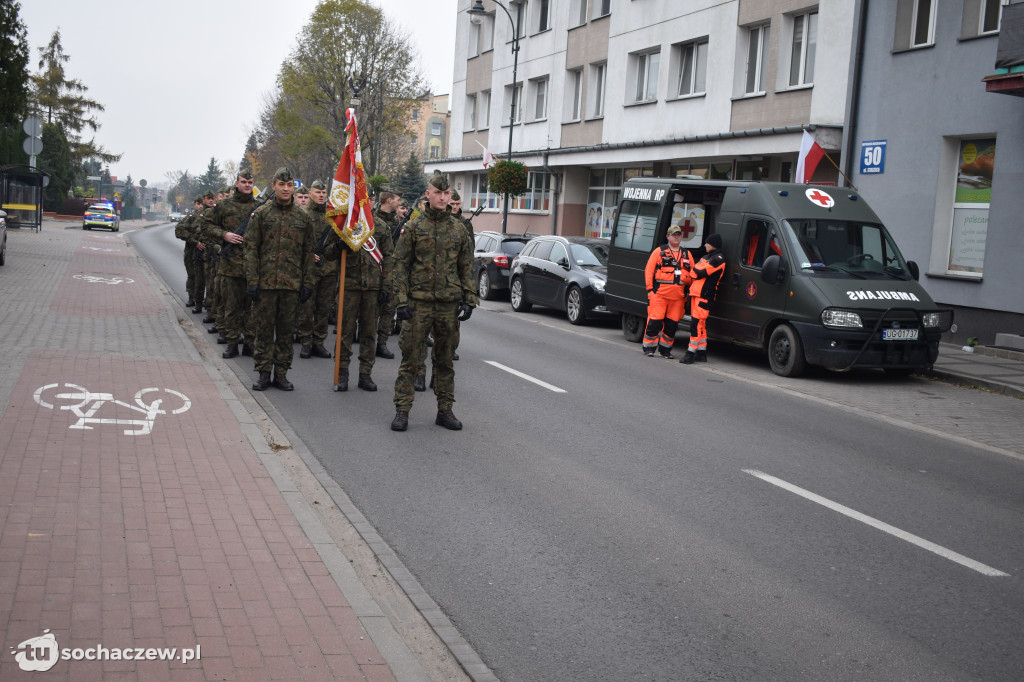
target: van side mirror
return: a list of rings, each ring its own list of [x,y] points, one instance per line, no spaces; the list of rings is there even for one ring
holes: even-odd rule
[[[785,268],[785,264],[781,256],[774,254],[767,257],[762,265],[761,276],[763,282],[774,285],[783,283],[786,273]]]
[[[561,266],[563,269],[568,270],[570,269],[570,265],[568,259],[566,258],[561,258],[557,263],[557,265]]]
[[[911,275],[915,281],[919,281],[920,270],[918,264],[914,261],[908,261],[907,264],[908,269]]]

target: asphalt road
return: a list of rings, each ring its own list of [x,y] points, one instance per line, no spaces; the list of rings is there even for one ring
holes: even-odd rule
[[[1024,462],[936,430],[906,426],[930,423],[927,408],[971,391],[887,378],[880,372],[839,380],[828,374],[803,379],[780,389],[757,354],[712,349],[712,363],[690,367],[643,355],[608,323],[576,329],[548,310],[516,315],[501,301],[486,304],[465,325],[456,370],[456,412],[467,428],[456,434],[433,425],[433,395],[418,393],[408,433],[390,432],[392,389],[399,360],[377,360],[378,393],[331,391],[333,360],[294,360],[295,393],[270,392],[266,395],[497,675],[504,680],[863,680],[1017,680],[1024,677],[1022,638],[1024,554]],[[133,242],[181,297],[180,244],[161,226],[135,236]],[[881,419],[817,395],[861,391],[925,406],[899,421]],[[251,370],[251,359],[232,360]]]

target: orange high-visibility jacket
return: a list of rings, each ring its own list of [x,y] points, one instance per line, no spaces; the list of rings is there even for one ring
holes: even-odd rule
[[[725,271],[725,259],[720,250],[715,250],[706,254],[691,270],[692,280],[689,292],[690,298],[698,298],[713,302],[716,295],[719,282]]]
[[[654,291],[656,282],[660,285],[689,285],[691,280],[689,269],[692,265],[689,254],[685,249],[680,248],[678,252],[673,252],[666,244],[652,251],[645,269],[645,281],[647,291]],[[681,274],[677,277],[675,272],[678,268]]]

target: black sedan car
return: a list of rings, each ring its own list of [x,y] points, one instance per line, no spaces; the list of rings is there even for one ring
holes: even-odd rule
[[[542,236],[531,240],[513,262],[511,270],[510,293],[512,309],[518,312],[527,312],[536,304],[565,310],[570,322],[577,325],[582,324],[589,318],[609,314],[604,296],[610,240],[581,237]]]
[[[531,233],[517,234],[506,234],[490,231],[476,233],[473,273],[478,289],[478,293],[481,299],[493,299],[497,290],[504,290],[508,288],[511,262],[531,239],[537,235]]]

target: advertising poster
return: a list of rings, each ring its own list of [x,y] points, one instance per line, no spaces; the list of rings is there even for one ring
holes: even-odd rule
[[[981,139],[977,140],[964,140],[960,142],[959,162],[956,190],[955,203],[989,204],[990,200],[996,143],[996,139]]]
[[[987,232],[989,210],[985,208],[974,209],[964,208],[958,208],[953,211],[952,237],[949,270],[959,272],[982,273],[983,269]]]

